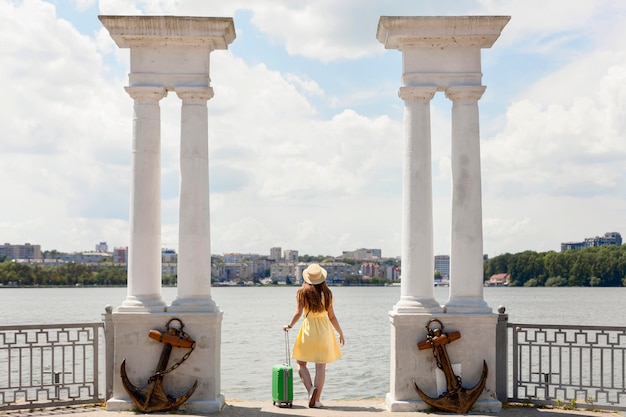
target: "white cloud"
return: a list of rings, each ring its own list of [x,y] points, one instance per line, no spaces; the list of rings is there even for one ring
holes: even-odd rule
[[[507,126],[493,139],[484,144],[484,157],[485,175],[492,186],[509,197],[516,197],[520,190],[530,193],[535,192],[548,192],[556,194],[594,195],[617,191],[623,188],[621,180],[624,176],[623,160],[626,156],[626,144],[623,139],[624,123],[622,116],[626,110],[622,97],[626,96],[626,67],[613,66],[596,85],[596,92],[589,96],[580,96],[577,89],[569,89],[564,84],[562,91],[550,88],[564,104],[550,104],[526,99],[515,103],[507,110]],[[574,67],[561,75],[568,78],[579,69]]]
[[[345,249],[339,237],[345,234],[346,213],[360,213],[368,202],[380,195],[380,203],[383,207],[390,195],[397,199],[398,160],[401,143],[401,125],[386,117],[368,118],[347,110],[328,120],[319,120],[311,104],[299,90],[300,80],[288,74],[282,75],[261,65],[247,67],[242,61],[227,54],[213,57],[212,65],[215,96],[209,103],[210,145],[211,152],[212,216],[215,225],[212,236],[214,250],[233,251],[240,244],[242,252],[247,246],[267,248],[286,242],[300,245],[303,251],[339,254]],[[323,232],[318,238],[304,242],[297,240],[302,230],[297,224],[316,221]],[[241,223],[240,219],[265,224],[266,228],[254,226],[245,233],[260,234],[244,240],[232,229]],[[366,239],[366,229],[351,238],[352,246],[358,246],[359,239]],[[316,87],[317,94],[325,94]]]
[[[88,9],[93,5],[95,4],[97,0],[70,0],[72,4],[76,7],[76,9],[80,11],[84,11]]]
[[[127,138],[119,138],[119,130],[128,131],[130,118],[123,109],[123,91],[119,94],[101,78],[102,61],[92,41],[80,33],[67,22],[56,17],[54,7],[44,2],[28,1],[16,5],[4,2],[0,4],[2,47],[3,63],[0,74],[5,81],[4,93],[8,100],[0,101],[0,123],[3,127],[0,143],[3,151],[0,157],[0,178],[10,178],[6,190],[13,197],[3,210],[5,219],[10,219],[9,227],[3,227],[4,241],[20,242],[27,238],[33,243],[40,243],[49,249],[65,244],[72,248],[86,243],[77,235],[92,235],[99,230],[98,218],[116,217],[127,212],[126,196],[117,192],[127,183],[128,171]]]
[[[626,151],[624,136],[626,105],[626,67],[623,63],[626,56],[620,49],[625,35],[622,23],[619,28],[609,25],[601,29],[594,24],[593,48],[580,53],[580,58],[567,62],[525,89],[506,111],[506,123],[498,133],[483,143],[483,181],[485,188],[485,235],[491,240],[490,249],[495,247],[515,249],[558,250],[561,241],[578,240],[612,231],[624,231],[624,204],[616,197],[625,195],[626,188],[624,184]],[[491,228],[497,224],[525,226],[523,231],[516,227],[511,227],[511,235],[519,239],[520,243],[500,239],[497,232]],[[579,229],[573,234],[570,229]]]
[[[530,0],[522,2],[514,0],[480,0],[475,14],[500,15],[507,15],[512,17],[497,43],[497,48],[504,48],[514,45],[521,53],[546,54],[555,54],[562,57],[564,53],[570,53],[575,47],[573,41],[593,42],[608,26],[613,26],[616,22],[620,21],[626,6],[609,0],[571,2],[567,0],[555,0],[548,2],[540,0]]]

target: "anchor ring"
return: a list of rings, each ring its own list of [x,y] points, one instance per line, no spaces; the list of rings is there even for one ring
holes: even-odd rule
[[[428,333],[433,332],[437,329],[431,327],[430,328],[431,324],[435,322],[439,324],[439,329],[442,333],[443,332],[444,326],[440,320],[435,318],[430,320],[425,327],[430,332]]]

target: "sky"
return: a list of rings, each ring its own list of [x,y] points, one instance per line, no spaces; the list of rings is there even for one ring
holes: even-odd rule
[[[626,232],[626,2],[607,0],[436,0],[318,0],[313,2],[274,0],[0,0],[0,79],[5,80],[0,101],[0,241],[15,244],[41,244],[41,249],[67,252],[93,250],[98,242],[106,241],[110,248],[128,245],[133,100],[123,90],[128,85],[129,49],[118,49],[97,15],[167,15],[233,17],[237,37],[227,50],[211,52],[211,83],[216,95],[208,102],[211,224],[211,253],[220,254],[234,252],[268,254],[271,247],[298,250],[299,254],[340,256],[342,252],[363,248],[381,248],[384,258],[401,255],[401,204],[404,102],[397,97],[401,81],[401,51],[386,48],[375,39],[379,16],[511,15],[511,19],[492,48],[482,50],[482,82],[487,88],[479,103],[480,119],[484,253],[491,256],[526,251],[560,251],[560,242],[579,241],[608,232]],[[450,254],[451,183],[450,160],[450,101],[438,92],[431,104],[435,254]],[[162,247],[177,249],[180,121],[180,100],[171,93],[162,102]]]

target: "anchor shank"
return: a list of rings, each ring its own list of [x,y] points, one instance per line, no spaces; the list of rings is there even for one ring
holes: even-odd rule
[[[456,376],[453,371],[452,365],[449,358],[445,345],[435,346],[434,348],[437,358],[437,359],[446,378],[447,388],[447,392],[452,392],[460,388],[460,384]]]
[[[172,349],[172,345],[166,342],[163,346],[161,354],[155,370],[155,374],[157,374],[163,372],[167,367],[171,353]]]

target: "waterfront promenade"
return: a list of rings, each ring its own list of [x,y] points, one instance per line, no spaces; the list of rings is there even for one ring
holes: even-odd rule
[[[274,406],[271,401],[249,401],[227,400],[226,405],[222,411],[218,413],[209,414],[209,416],[224,417],[260,417],[283,416],[306,417],[428,417],[438,416],[457,417],[461,415],[443,412],[390,412],[386,410],[382,399],[368,399],[364,400],[348,400],[324,401],[325,408],[313,409],[308,408],[305,400],[295,401],[292,408],[279,408]],[[471,412],[464,415],[478,417],[579,417],[583,416],[604,417],[616,417],[626,416],[626,412],[581,410],[583,409],[569,410],[553,408],[539,408],[519,406],[504,407],[499,413],[475,413]],[[100,407],[66,407],[37,410],[18,410],[6,412],[0,411],[0,416],[15,417],[42,417],[46,416],[63,417],[132,417],[144,414],[131,412],[109,412]],[[177,414],[167,413],[153,413],[152,415],[163,416],[167,415],[171,416]],[[193,417],[192,414],[180,413],[187,417]]]

